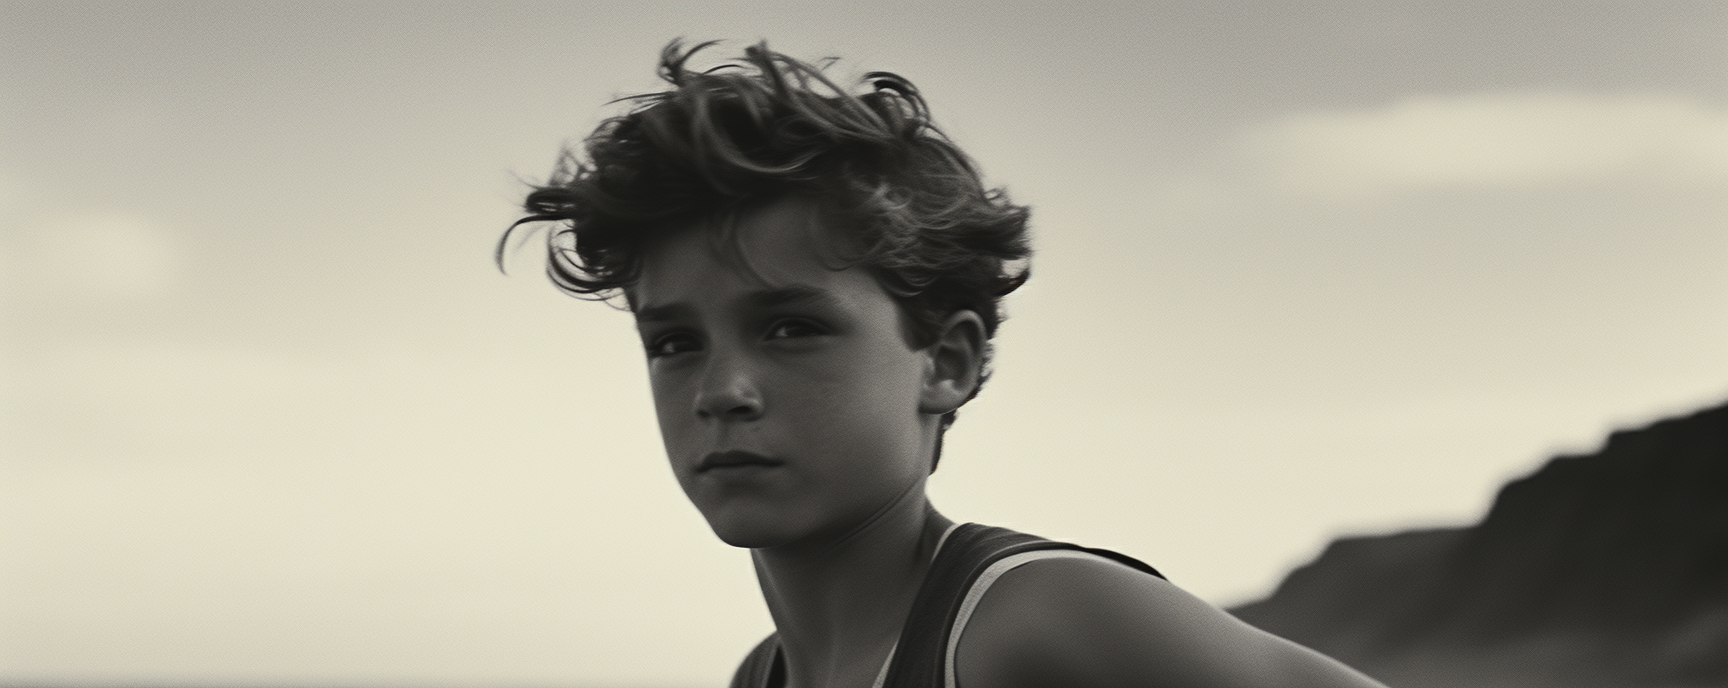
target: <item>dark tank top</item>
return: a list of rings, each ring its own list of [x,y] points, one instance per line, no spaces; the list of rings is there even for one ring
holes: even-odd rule
[[[1156,569],[1131,557],[1110,551],[1049,540],[1003,528],[967,523],[955,528],[940,546],[913,603],[890,662],[882,688],[936,688],[946,685],[948,645],[958,639],[950,636],[970,591],[989,566],[1014,555],[1043,550],[1071,550],[1096,555],[1162,578]],[[784,688],[786,677],[777,634],[770,634],[748,654],[731,681],[731,688]]]

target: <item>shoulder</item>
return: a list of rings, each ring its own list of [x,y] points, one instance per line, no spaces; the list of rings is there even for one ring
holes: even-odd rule
[[[1329,658],[1255,628],[1163,580],[1099,556],[1061,556],[1027,562],[1001,575],[979,601],[956,647],[954,672],[961,688],[984,686],[1011,688],[1018,686],[1233,686],[1374,686],[1378,684]]]

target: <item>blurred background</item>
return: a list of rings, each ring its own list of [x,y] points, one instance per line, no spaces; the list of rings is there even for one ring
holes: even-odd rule
[[[531,246],[499,273],[490,255],[527,185],[608,114],[608,99],[655,88],[653,61],[669,38],[731,39],[714,58],[759,39],[802,58],[843,57],[832,73],[901,72],[926,92],[939,121],[1017,201],[1034,206],[1035,278],[1009,301],[992,381],[951,432],[932,498],[947,515],[1120,550],[1151,562],[1192,592],[1223,606],[1256,598],[1335,536],[1475,522],[1500,484],[1559,452],[1592,450],[1608,431],[1728,399],[1728,5],[1714,2],[912,3],[336,3],[0,2],[0,683],[21,685],[714,686],[770,627],[745,553],[715,541],[666,470],[629,316],[556,293]]]

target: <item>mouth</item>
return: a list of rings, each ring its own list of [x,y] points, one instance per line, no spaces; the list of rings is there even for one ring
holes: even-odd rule
[[[742,468],[747,467],[776,467],[784,464],[783,461],[745,451],[710,452],[696,467],[696,473],[705,473],[710,471]]]

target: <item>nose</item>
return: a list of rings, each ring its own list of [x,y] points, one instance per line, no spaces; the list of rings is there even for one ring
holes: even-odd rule
[[[763,413],[763,400],[756,379],[756,374],[749,362],[742,357],[715,350],[709,355],[702,383],[695,400],[695,413],[704,420],[747,421],[758,419]]]

